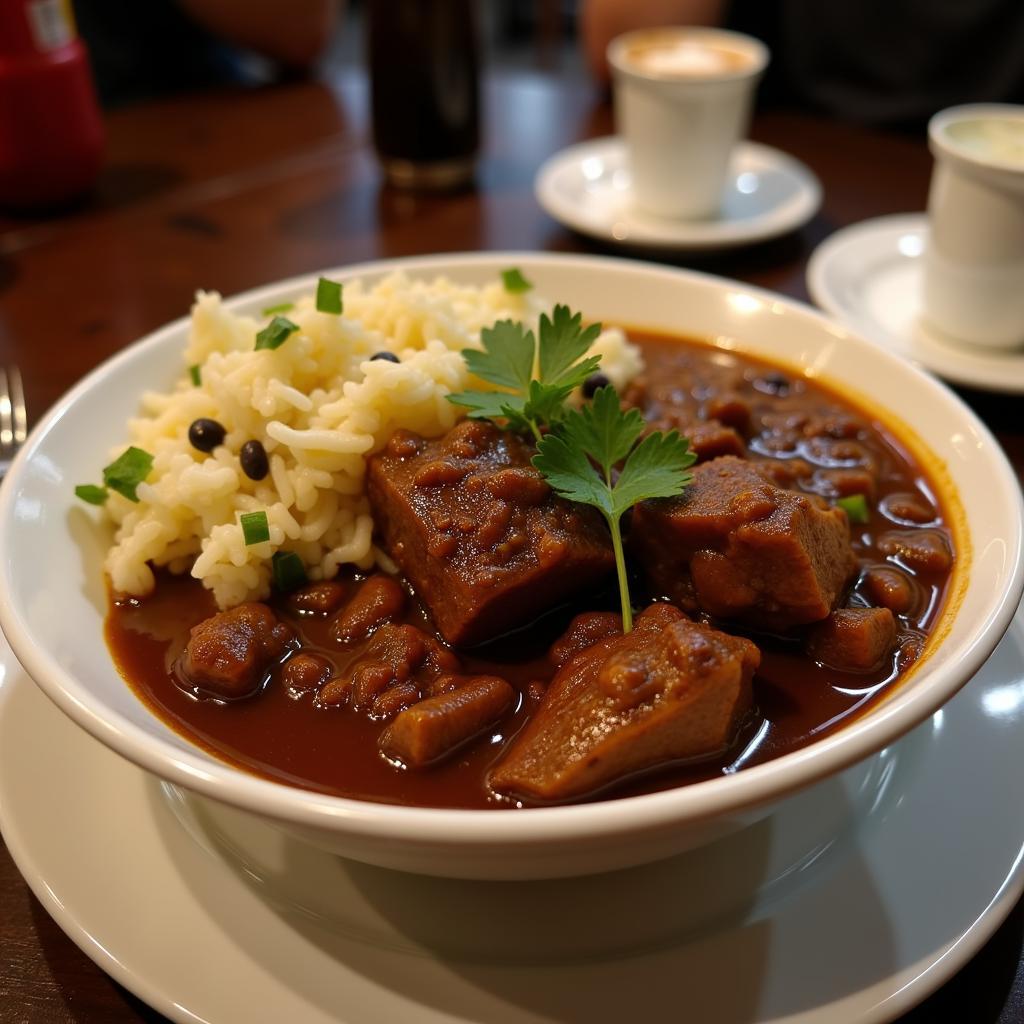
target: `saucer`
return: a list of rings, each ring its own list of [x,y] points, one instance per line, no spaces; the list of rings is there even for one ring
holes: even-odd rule
[[[4,644],[0,644],[0,817],[7,846],[38,899],[77,945],[126,987],[172,1020],[361,1024],[370,1020],[441,1024],[677,1019],[714,1020],[717,1024],[879,1022],[898,1016],[939,986],[978,951],[1017,901],[1023,884],[1024,819],[1015,813],[1024,763],[1024,617],[1019,613],[994,654],[959,696],[887,752],[893,781],[863,822],[800,866],[803,882],[783,879],[736,918],[628,955],[591,949],[576,962],[516,963],[485,955],[461,956],[458,934],[442,949],[430,938],[459,930],[471,917],[490,918],[492,894],[511,905],[520,894],[531,900],[537,883],[469,883],[422,879],[358,865],[286,843],[275,829],[204,802],[196,809],[146,773],[106,749],[59,712],[28,679]],[[616,934],[628,906],[615,898],[619,880],[651,870],[672,903],[672,862],[576,883],[604,887],[609,914],[581,906],[583,925]],[[856,804],[847,772],[788,800],[777,813],[794,821],[814,814],[824,787]],[[328,913],[294,901],[319,878]],[[444,903],[416,895],[420,884],[443,886]],[[415,917],[432,905],[434,921]]]
[[[881,346],[907,358],[952,383],[985,390],[1017,394],[1024,393],[1024,353],[962,347],[933,330],[920,320],[924,253],[929,239],[926,214],[889,215],[859,223],[835,232],[813,252],[807,268],[807,286],[814,301],[845,324]]]
[[[720,217],[699,222],[664,218],[634,210],[628,157],[623,140],[614,136],[588,141],[558,152],[542,166],[535,180],[535,193],[541,206],[555,219],[580,233],[618,245],[691,251],[720,249],[753,243],[782,235],[805,224],[819,209],[822,193],[817,177],[802,163],[777,149],[748,141],[737,145],[724,193]]]

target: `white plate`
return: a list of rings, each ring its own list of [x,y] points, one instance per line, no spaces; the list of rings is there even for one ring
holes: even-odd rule
[[[817,304],[859,333],[948,380],[961,385],[999,392],[1024,393],[1024,353],[960,347],[920,321],[923,256],[928,240],[926,214],[890,215],[862,222],[834,233],[814,251],[807,267],[808,290]]]
[[[805,856],[798,871],[776,879],[734,920],[633,956],[592,956],[538,966],[497,964],[484,951],[468,960],[450,952],[471,942],[473,928],[491,919],[492,905],[537,904],[555,892],[605,898],[611,913],[584,902],[575,908],[609,937],[634,927],[615,892],[640,887],[669,906],[714,879],[715,864],[737,864],[735,837],[703,860],[706,877],[688,878],[686,859],[574,883],[475,883],[422,879],[338,860],[285,839],[274,829],[233,811],[221,822],[242,837],[258,868],[232,860],[202,828],[202,810],[183,829],[161,784],[91,739],[47,701],[0,643],[0,821],[9,850],[38,898],[77,945],[120,982],[172,1020],[194,1022],[369,1022],[528,1024],[553,1021],[692,1020],[719,1024],[877,1022],[895,1017],[935,990],[976,953],[1011,909],[1021,892],[1024,821],[1019,814],[1019,780],[1024,772],[1024,618],[1019,614],[991,659],[955,700],[878,759],[888,784],[866,815],[869,823]],[[771,820],[749,830],[743,840],[770,875],[781,862],[775,847],[793,823],[836,801],[860,802],[846,774],[794,798]],[[286,897],[320,885],[330,917],[319,921]]]
[[[656,217],[634,209],[628,158],[624,142],[618,137],[605,137],[579,144],[554,154],[540,169],[535,182],[535,193],[542,207],[556,220],[586,235],[620,245],[693,251],[727,248],[769,239],[800,227],[816,213],[821,203],[821,186],[814,174],[802,163],[775,148],[746,141],[737,147],[723,195],[722,214],[714,220],[690,221]]]

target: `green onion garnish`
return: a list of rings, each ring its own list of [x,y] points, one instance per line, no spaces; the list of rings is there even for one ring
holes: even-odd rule
[[[287,551],[278,551],[272,555],[272,573],[274,585],[280,592],[288,592],[295,589],[305,583],[307,578],[304,566],[300,557],[295,552]]]
[[[105,484],[133,502],[138,502],[136,490],[138,485],[146,479],[153,465],[153,456],[141,449],[130,446],[121,456],[102,470]]]
[[[316,311],[340,315],[343,309],[342,294],[342,284],[320,277],[318,281],[315,303]]]
[[[510,268],[501,272],[504,287],[507,292],[514,294],[519,294],[530,290],[533,286],[531,282],[524,277],[521,271],[517,268]]]
[[[95,485],[88,484],[75,486],[75,493],[77,497],[90,504],[97,505],[102,505],[106,502],[108,495],[107,489]]]
[[[862,493],[839,498],[836,503],[838,507],[844,509],[850,522],[857,524],[863,524],[869,522],[869,511],[866,499]]]
[[[270,537],[268,517],[266,511],[260,511],[240,514],[240,522],[245,542],[247,546],[269,541]]]
[[[201,372],[199,364],[196,364],[189,367],[189,374],[193,385],[197,387],[201,386]]]
[[[299,329],[295,323],[282,316],[274,316],[270,323],[256,335],[255,349],[276,349],[285,342],[290,335]]]
[[[276,305],[265,307],[261,312],[261,316],[272,316],[276,314],[290,312],[294,307],[294,302],[284,302]]]

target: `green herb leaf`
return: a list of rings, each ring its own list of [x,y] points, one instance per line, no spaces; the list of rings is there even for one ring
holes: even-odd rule
[[[278,551],[273,554],[271,564],[273,581],[276,589],[282,592],[289,592],[304,584],[307,578],[304,566],[301,559],[297,553],[289,551]]]
[[[836,501],[836,505],[845,511],[850,522],[854,524],[866,524],[869,520],[869,510],[865,494],[856,494],[840,498]]]
[[[74,492],[77,497],[90,504],[97,505],[103,505],[106,501],[108,496],[108,492],[106,488],[88,484],[86,485],[79,485],[75,487]]]
[[[240,514],[240,522],[246,547],[270,540],[270,535],[268,517],[265,511],[259,511]]]
[[[536,344],[533,332],[525,329],[523,324],[507,320],[497,322],[493,328],[485,328],[481,332],[482,351],[469,349],[462,352],[468,370],[473,374],[499,387],[521,392],[526,390],[533,376]]]
[[[261,311],[261,316],[272,316],[276,314],[285,313],[294,309],[295,304],[292,302],[285,302],[266,307]]]
[[[464,350],[462,354],[471,373],[496,387],[498,391],[468,391],[448,396],[450,402],[469,408],[471,418],[508,419],[508,429],[530,432],[539,440],[542,426],[553,426],[562,420],[567,398],[600,366],[600,356],[583,357],[600,332],[600,324],[582,329],[580,314],[573,315],[566,306],[556,306],[551,318],[541,316],[539,345],[533,334],[520,323],[501,321],[481,332],[482,350]]]
[[[642,418],[636,410],[623,410],[614,388],[599,388],[590,406],[566,412],[557,430],[542,437],[532,463],[561,497],[600,509],[609,525],[617,567],[624,631],[632,629],[632,614],[621,534],[621,515],[643,499],[677,496],[693,478],[687,469],[697,460],[687,441],[674,431],[665,434],[656,431],[637,443],[644,426]],[[625,459],[617,479],[613,480],[613,467]]]
[[[501,274],[505,290],[512,294],[520,294],[531,290],[533,286],[532,282],[525,278],[521,271],[517,268],[513,267],[502,271]]]
[[[199,364],[194,364],[189,367],[189,374],[193,385],[197,387],[201,386],[201,370]]]
[[[556,305],[551,319],[542,313],[540,319],[539,378],[545,384],[570,384],[573,388],[580,385],[597,367],[600,357],[593,357],[577,366],[577,361],[586,353],[601,332],[601,324],[593,324],[584,330],[581,326],[582,314],[573,315],[567,306]]]
[[[270,323],[264,329],[257,333],[256,338],[255,350],[268,349],[276,349],[285,342],[290,335],[299,329],[297,325],[283,316],[274,316]]]
[[[318,281],[315,303],[315,308],[321,312],[340,315],[343,309],[342,292],[342,284],[320,277]]]
[[[138,502],[137,486],[145,480],[153,466],[153,456],[141,449],[130,446],[121,456],[103,470],[103,476],[106,486],[134,502]]]

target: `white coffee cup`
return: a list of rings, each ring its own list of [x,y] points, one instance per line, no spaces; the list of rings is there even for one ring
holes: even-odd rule
[[[681,219],[707,219],[718,215],[733,148],[747,132],[754,90],[769,60],[768,48],[755,38],[719,29],[688,27],[666,27],[639,30],[616,37],[609,45],[607,55],[613,73],[616,126],[629,151],[634,204],[640,210],[661,217]]]
[[[972,104],[947,109],[935,115],[929,123],[929,143],[935,159],[928,204],[930,236],[924,260],[923,315],[929,326],[963,344],[1008,349],[1024,346],[1024,106],[1004,104]]]

